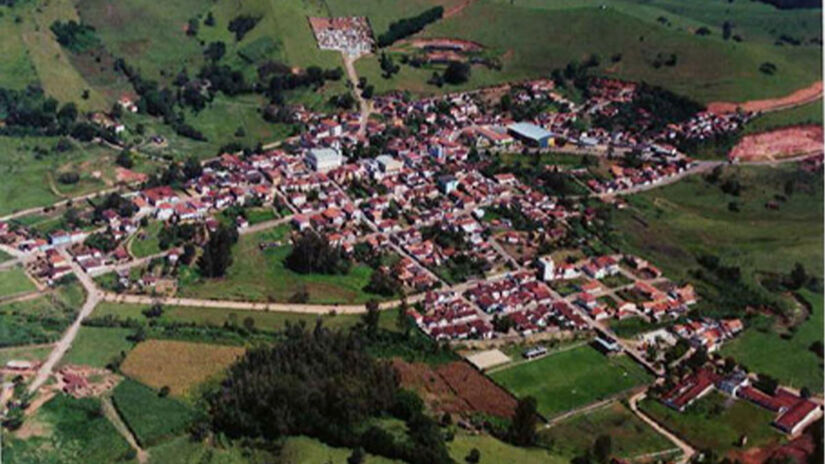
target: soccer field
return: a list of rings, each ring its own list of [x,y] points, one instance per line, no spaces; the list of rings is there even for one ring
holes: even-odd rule
[[[519,397],[532,396],[537,400],[539,413],[548,417],[598,401],[649,381],[650,377],[642,368],[625,356],[610,358],[606,357],[590,346],[584,346],[518,365],[492,374],[492,378]]]

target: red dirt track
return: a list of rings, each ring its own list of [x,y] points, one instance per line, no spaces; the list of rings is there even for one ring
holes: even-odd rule
[[[738,159],[744,161],[768,161],[802,155],[819,153],[823,151],[823,127],[815,125],[789,127],[762,133],[745,136],[732,150],[728,156],[732,159]]]
[[[823,93],[823,81],[817,81],[809,86],[798,90],[789,95],[778,98],[759,100],[754,100],[740,103],[730,102],[712,102],[708,104],[707,108],[710,113],[721,114],[735,112],[739,108],[748,112],[758,112],[778,110],[810,102],[822,97]]]

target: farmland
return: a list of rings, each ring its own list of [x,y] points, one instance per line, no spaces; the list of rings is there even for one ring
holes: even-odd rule
[[[299,274],[287,268],[284,263],[292,248],[288,245],[260,250],[259,243],[281,240],[285,239],[288,228],[281,227],[274,229],[242,236],[233,249],[233,263],[228,269],[226,277],[216,280],[194,279],[190,282],[182,278],[181,295],[191,297],[259,301],[287,301],[298,291],[305,288],[309,295],[308,302],[323,304],[341,303],[350,304],[363,303],[374,297],[363,290],[369,280],[371,270],[367,265],[355,264],[347,275]]]
[[[637,417],[623,403],[615,402],[606,406],[576,415],[540,432],[539,437],[540,443],[552,450],[556,454],[573,457],[582,456],[592,447],[596,437],[600,435],[609,435],[613,442],[613,453],[622,458],[629,459],[645,454],[666,451],[674,448],[673,444]]]
[[[119,435],[114,427],[102,414],[100,400],[96,398],[75,399],[66,395],[57,395],[41,407],[32,419],[34,423],[30,426],[36,435],[25,441],[12,440],[10,445],[4,435],[4,458],[11,462],[81,462],[93,464],[106,464],[119,461],[128,455],[130,448],[126,441]],[[40,436],[45,432],[49,432],[50,436]]]
[[[172,395],[185,396],[197,385],[219,374],[239,356],[243,354],[243,348],[174,341],[150,340],[139,344],[128,354],[121,367],[125,374],[151,387],[158,389],[168,385]]]
[[[764,446],[780,439],[780,435],[772,429],[770,424],[774,416],[771,412],[743,400],[730,401],[720,393],[714,391],[687,408],[684,413],[679,413],[652,399],[646,399],[638,406],[647,414],[680,436],[685,438],[687,442],[700,449],[712,449],[722,454],[734,448],[742,435],[748,436],[748,446]]]
[[[609,359],[588,345],[543,357],[539,359],[492,373],[491,377],[518,397],[534,396],[538,403],[538,411],[545,416],[550,417],[606,398],[637,386],[648,381],[649,377],[636,363],[624,356]]]
[[[18,360],[39,361],[45,359],[51,351],[51,346],[22,346],[18,347],[0,348],[0,365],[4,365],[11,360]]]
[[[135,435],[140,446],[147,447],[173,437],[184,432],[192,417],[192,411],[182,403],[170,397],[160,397],[157,391],[127,378],[117,386],[113,393],[113,402],[119,413],[129,428]]]

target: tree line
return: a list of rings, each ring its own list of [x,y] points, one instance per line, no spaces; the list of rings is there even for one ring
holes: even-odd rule
[[[390,45],[397,41],[419,32],[427,25],[438,20],[443,16],[444,10],[442,6],[437,6],[427,10],[416,16],[399,20],[390,24],[388,30],[379,36],[377,41],[378,47],[385,47]]]

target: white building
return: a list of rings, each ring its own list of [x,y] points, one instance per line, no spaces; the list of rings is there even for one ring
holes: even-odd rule
[[[338,151],[330,148],[316,148],[309,151],[306,157],[306,163],[316,171],[325,172],[340,167],[343,163],[343,157]]]
[[[547,281],[554,280],[555,276],[555,265],[551,256],[547,255],[539,258],[538,262],[542,275],[542,280]]]
[[[403,163],[389,155],[380,155],[376,157],[376,159],[382,172],[386,174],[391,174],[398,173],[403,167]]]

